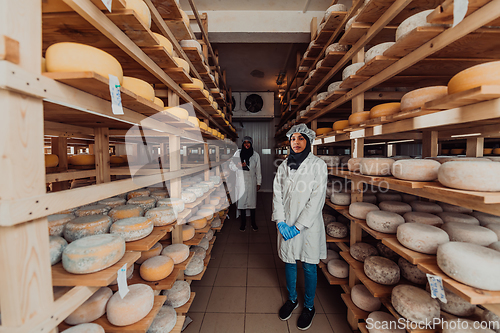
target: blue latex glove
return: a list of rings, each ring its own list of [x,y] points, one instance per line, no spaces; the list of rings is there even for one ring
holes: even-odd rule
[[[280,232],[285,240],[286,241],[293,238],[299,234],[301,232],[294,226],[289,226],[285,223],[283,222],[279,222],[278,224],[278,228]]]
[[[285,236],[285,231],[287,226],[285,222],[279,222],[277,225],[278,229],[280,233],[285,239],[286,240],[288,239]]]

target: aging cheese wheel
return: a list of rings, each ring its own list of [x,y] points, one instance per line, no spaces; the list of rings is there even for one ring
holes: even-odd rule
[[[484,246],[487,246],[499,240],[495,232],[487,228],[476,225],[473,225],[465,223],[453,222],[442,224],[441,229],[448,233],[451,242],[452,241],[463,242],[476,244]]]
[[[45,154],[45,167],[55,167],[57,166],[59,162],[59,158],[57,155],[53,154]]]
[[[349,250],[350,253],[353,258],[359,261],[364,262],[368,257],[372,256],[376,256],[379,254],[378,253],[377,249],[373,246],[367,243],[360,243],[362,242],[358,243],[352,244]]]
[[[127,205],[138,205],[142,207],[145,212],[154,207],[155,207],[156,203],[156,199],[148,196],[142,196],[140,197],[136,197],[132,198],[127,201]]]
[[[202,247],[203,248],[207,251],[210,245],[208,240],[204,238],[203,237],[198,246]]]
[[[405,159],[394,162],[392,166],[392,174],[395,178],[412,181],[433,181],[437,179],[438,175],[438,171],[441,165],[439,162],[433,160],[427,159],[418,159],[404,160]]]
[[[140,268],[140,272],[141,278],[147,281],[159,281],[164,279],[168,277],[172,272],[174,268],[174,262],[171,257],[159,255],[148,259],[141,264]]]
[[[376,247],[380,255],[391,260],[396,261],[399,259],[399,255],[391,249],[385,245],[380,241],[376,244]]]
[[[343,81],[350,77],[351,75],[355,75],[358,70],[366,64],[363,62],[357,62],[359,63],[354,63],[348,66],[343,70],[342,75],[342,79]]]
[[[186,110],[182,108],[178,107],[166,107],[164,110],[164,112],[168,113],[182,120],[187,120],[189,116],[189,112]]]
[[[382,56],[386,50],[390,48],[390,47],[396,43],[393,42],[385,42],[372,47],[365,53],[365,63],[367,63],[371,60],[377,56]]]
[[[183,241],[187,241],[191,239],[195,236],[195,230],[193,226],[184,224],[186,225],[182,225],[182,227]]]
[[[107,78],[109,77],[109,74],[116,76],[121,84],[122,83],[123,73],[120,63],[112,56],[106,52],[94,47],[82,44],[69,42],[58,43],[53,44],[47,48],[45,57],[46,61],[46,68],[48,72],[77,72],[88,71],[95,72]]]
[[[204,268],[204,264],[203,260],[198,257],[193,257],[191,261],[187,266],[184,272],[185,275],[189,276],[193,276],[198,274],[202,272]]]
[[[406,223],[399,226],[397,232],[397,239],[402,245],[414,251],[427,254],[435,254],[439,246],[448,242],[449,242],[449,237],[447,233],[439,228],[429,225],[418,223]]]
[[[163,295],[167,295],[167,299],[165,305],[171,306],[175,308],[181,307],[189,301],[191,295],[191,291],[189,283],[187,281],[177,280],[174,284],[171,289],[163,291]]]
[[[79,208],[75,213],[76,216],[79,217],[92,215],[96,215],[107,214],[111,208],[112,207],[110,207],[106,205],[97,204],[99,205],[94,205],[86,206]]]
[[[176,221],[177,217],[172,207],[166,206],[159,206],[161,207],[152,208],[147,211],[145,217],[151,220],[154,226],[163,226],[174,223]]]
[[[369,333],[405,333],[407,330],[398,328],[398,323],[395,317],[388,313],[380,311],[376,311],[369,314],[367,318],[367,323],[369,322],[373,324],[369,329],[367,327]],[[376,325],[376,323],[382,323],[386,325]]]
[[[140,189],[132,191],[127,194],[127,200],[129,200],[136,197],[146,196],[146,197],[150,195],[150,190],[146,189]]]
[[[195,230],[199,229],[203,229],[207,224],[207,220],[206,217],[196,215],[192,217],[188,220],[188,222],[189,224],[194,227]]]
[[[363,158],[360,162],[360,173],[367,175],[380,176],[391,175],[391,170],[394,160],[389,158]]]
[[[143,23],[149,28],[151,28],[151,14],[149,9],[145,2],[141,0],[128,0],[126,3],[126,8],[134,10],[134,11],[142,23]]]
[[[118,326],[127,326],[135,323],[143,319],[150,312],[153,307],[154,301],[154,292],[150,286],[143,284],[135,284],[129,286],[129,291],[126,296],[122,299],[119,293],[117,292],[111,297],[106,307],[107,317],[108,321],[113,325]]]
[[[390,260],[386,258],[378,256],[371,256],[366,258],[364,262],[364,271],[367,277],[373,281],[385,285],[393,285],[398,283],[400,279],[400,270],[397,264]]]
[[[351,201],[351,194],[349,193],[333,193],[331,196],[331,202],[337,205],[342,206],[346,206],[350,205]]]
[[[431,86],[433,87],[420,88],[407,93],[402,97],[401,102],[401,111],[407,111],[417,109],[423,107],[425,103],[437,99],[447,96],[448,92],[448,88],[445,86]]]
[[[156,199],[157,200],[165,198],[168,196],[168,192],[164,190],[152,190],[150,196]]]
[[[330,45],[329,45],[325,51],[325,55],[327,55],[331,52],[343,52],[347,51],[349,47],[346,45],[341,45],[338,43],[334,43]]]
[[[438,216],[433,214],[421,212],[408,212],[403,215],[405,222],[410,223],[418,223],[430,225],[435,226],[439,226],[443,224],[443,220]]]
[[[50,261],[51,265],[54,265],[60,261],[61,261],[63,251],[68,244],[66,240],[63,238],[59,236],[49,236],[49,245]]]
[[[489,229],[495,233],[500,240],[500,224],[496,224],[494,223],[492,224],[487,224],[485,227]]]
[[[137,95],[142,97],[152,102],[153,102],[155,97],[155,93],[153,88],[150,84],[143,80],[131,77],[124,76],[123,79],[122,87],[132,92]]]
[[[214,198],[216,197],[210,199],[210,204],[216,207],[218,207],[219,203],[219,198]]]
[[[500,241],[496,241],[498,242],[495,242],[489,245],[488,248],[490,248],[497,251],[500,251]]]
[[[337,278],[347,278],[349,275],[349,266],[346,262],[341,259],[333,259],[328,262],[327,267],[329,273],[333,276]]]
[[[437,252],[437,263],[442,271],[452,278],[471,287],[495,291],[500,291],[500,252],[475,244],[459,242],[449,242],[440,246]]]
[[[214,231],[212,229],[208,229],[210,230],[205,234],[204,238],[205,238],[209,241],[211,241],[214,235]]]
[[[150,250],[141,252],[141,256],[136,262],[137,264],[141,264],[148,259],[159,255],[161,254],[163,248],[162,244],[158,242],[158,243],[155,244]]]
[[[396,30],[396,34],[395,38],[396,42],[401,39],[405,37],[412,31],[417,27],[432,26],[432,24],[428,23],[426,19],[429,14],[434,10],[432,9],[426,10],[411,16],[403,21]]]
[[[328,86],[327,90],[329,93],[333,93],[335,91],[344,91],[348,90],[344,88],[340,88],[340,84],[341,85],[343,81],[337,81],[332,83]]]
[[[164,248],[162,252],[161,253],[162,256],[167,256],[171,258],[173,260],[174,264],[178,264],[184,262],[189,256],[189,246],[188,246],[184,244],[173,244]]]
[[[102,287],[97,291],[64,320],[68,325],[76,325],[85,323],[89,323],[101,317],[105,313],[108,300],[112,297],[113,293],[110,288],[106,287]]]
[[[121,259],[125,252],[125,242],[119,235],[104,234],[102,235],[88,236],[70,243],[63,251],[62,262],[64,269],[69,272],[75,274],[85,274],[100,271],[113,265]]]
[[[400,267],[401,275],[406,279],[413,283],[422,285],[427,283],[427,278],[425,273],[420,270],[417,266],[412,264],[404,258],[400,257],[398,260],[398,266]]]
[[[383,201],[379,203],[379,207],[381,210],[396,213],[402,215],[407,212],[411,212],[412,210],[411,206],[409,204],[397,201]]]
[[[315,131],[317,136],[323,135],[328,133],[332,131],[332,128],[319,128]]]
[[[472,213],[473,211],[473,210],[468,208],[454,205],[443,202],[437,202],[443,209],[444,212],[464,213]]]
[[[333,222],[336,222],[336,220],[335,216],[325,213],[322,213],[322,215],[325,226]]]
[[[164,36],[153,32],[153,33],[158,40],[161,46],[163,46],[169,55],[173,56],[173,46],[171,42],[165,37]]]
[[[181,198],[184,202],[185,203],[192,203],[196,201],[197,197],[195,193],[190,191],[182,191],[181,194]]]
[[[369,291],[363,284],[358,284],[353,286],[351,290],[351,299],[355,305],[359,308],[364,311],[370,312],[379,310],[381,306],[381,302],[379,298],[374,297]]]
[[[475,225],[480,225],[479,220],[478,220],[474,217],[470,215],[460,213],[452,212],[445,212],[447,211],[440,213],[437,214],[443,221],[445,223],[455,222],[464,223]]]
[[[326,227],[326,231],[329,236],[336,238],[343,238],[347,236],[348,232],[348,227],[345,225],[341,223],[337,222],[331,222],[333,223],[329,223]]]
[[[200,211],[202,209],[211,210],[214,214],[215,212],[215,205],[207,204],[203,205],[201,205],[200,207]]]
[[[323,92],[321,93],[320,93],[317,95],[318,101],[322,101],[326,99],[327,98],[329,93],[327,92]],[[319,65],[322,62],[318,62]]]
[[[363,196],[363,200],[361,201],[373,204],[375,204],[377,203],[377,199],[376,195],[372,194],[364,194]]]
[[[418,200],[418,198],[417,196],[403,193],[402,192],[401,197],[403,202],[408,203]]]
[[[173,57],[174,62],[176,63],[177,67],[182,68],[185,72],[189,74],[190,70],[190,67],[187,61],[181,58],[177,57]]]
[[[494,329],[496,333],[499,333],[500,331],[500,317],[494,313],[486,309],[485,309],[482,314],[481,317],[482,320],[487,322],[491,322],[494,323],[495,327],[492,327],[492,329]]]
[[[367,224],[371,229],[384,233],[392,234],[396,233],[399,225],[405,223],[405,219],[399,214],[395,212],[385,211],[373,211],[369,212],[366,216],[366,220]]]
[[[78,239],[94,235],[105,234],[109,232],[112,222],[110,217],[105,215],[90,215],[76,218],[67,223],[65,226],[63,234],[65,239],[69,242],[72,242]]]
[[[340,120],[333,123],[333,130],[335,131],[339,131],[343,130],[349,126],[349,120]]]
[[[357,125],[361,123],[370,119],[370,111],[364,111],[360,112],[357,112],[350,115],[348,119],[348,122],[350,126]]]
[[[437,299],[442,310],[457,316],[470,316],[474,314],[476,309],[476,305],[474,305],[465,300],[461,297],[457,295],[450,290],[444,286],[444,291],[446,298],[447,302],[445,303]],[[430,293],[430,287],[428,282],[426,286],[426,291]]]
[[[392,291],[391,302],[395,310],[401,315],[407,319],[417,323],[424,322],[431,322],[436,318],[440,318],[440,307],[438,301],[432,298],[430,294],[424,290],[414,286],[406,285],[397,285]]]
[[[49,235],[52,236],[62,236],[63,234],[64,227],[67,223],[75,218],[75,215],[71,214],[55,214],[47,216]]]
[[[371,211],[376,211],[380,208],[373,204],[362,202],[355,202],[350,204],[349,209],[349,214],[354,217],[360,219],[366,219],[366,215]]]
[[[213,228],[217,228],[221,227],[222,223],[221,219],[218,217],[217,217],[212,221],[211,226]]]
[[[124,198],[118,197],[112,197],[110,198],[104,199],[99,201],[98,204],[107,206],[111,209],[118,206],[125,205],[126,201]]]
[[[421,212],[435,214],[443,212],[442,208],[437,204],[432,202],[418,201],[412,201],[414,202],[410,202],[410,205],[415,212]]]
[[[208,209],[201,209],[196,212],[197,215],[204,217],[208,220],[212,219],[214,215],[214,212],[212,210]]]
[[[143,216],[144,214],[144,210],[141,206],[137,205],[125,205],[121,206],[118,206],[114,208],[113,208],[109,211],[108,215],[112,220],[114,222],[118,221],[118,220],[127,218]]]
[[[84,323],[86,324],[81,324],[67,329],[61,332],[64,333],[105,333],[105,330],[100,325],[92,323]]]
[[[158,313],[151,324],[146,333],[168,333],[172,331],[175,326],[177,322],[177,314],[174,308],[168,305],[163,305],[160,309]]]
[[[350,158],[348,161],[348,170],[352,172],[359,172],[360,170],[360,163],[362,159],[363,158]]]
[[[184,210],[184,202],[182,199],[176,198],[165,198],[167,199],[162,199],[158,200],[157,205],[157,207],[169,206],[170,207],[178,214]]]
[[[181,84],[181,87],[185,89],[198,89],[202,90],[204,86],[203,82],[201,80],[193,78],[193,83],[189,83]]]
[[[325,259],[321,259],[322,262],[326,264],[331,260],[334,259],[339,259],[340,257],[338,253],[330,249],[328,249],[327,252],[327,258]]]
[[[395,193],[389,192],[385,193],[381,192],[380,193],[376,193],[377,200],[380,202],[389,201],[394,202],[398,202],[402,201],[402,197],[400,193]]]
[[[181,40],[180,42],[180,46],[183,48],[197,48],[200,53],[202,53],[202,49],[201,45],[198,41],[189,39],[185,40]]]
[[[380,117],[387,116],[400,112],[400,103],[398,102],[395,102],[391,103],[386,103],[378,105],[374,107],[370,110],[370,119],[378,118]]]
[[[193,116],[189,116],[187,120],[187,122],[188,122],[194,125],[196,127],[194,128],[199,128],[199,121],[197,117]]]
[[[445,186],[461,190],[482,191],[500,191],[500,163],[496,162],[489,162],[455,161],[443,163],[439,170],[438,177],[439,182]]]
[[[495,61],[477,65],[464,70],[455,75],[448,83],[448,88],[449,94],[452,94],[460,92],[484,85],[500,85],[500,61]]]
[[[189,250],[189,251],[194,253],[194,256],[198,257],[203,260],[206,258],[206,251],[203,247],[199,246],[191,246]]]
[[[145,217],[133,217],[130,218],[119,220],[112,224],[110,231],[111,234],[116,234],[120,236],[127,242],[139,240],[144,238],[151,234],[153,230],[154,224],[149,218]]]

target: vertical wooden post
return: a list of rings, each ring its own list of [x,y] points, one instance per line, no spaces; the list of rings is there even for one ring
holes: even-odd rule
[[[180,170],[181,166],[180,153],[180,137],[173,135],[169,135],[169,156],[170,172]],[[171,180],[170,181],[170,186],[169,193],[171,198],[181,198],[181,178],[176,178]],[[182,243],[182,225],[176,225],[172,232],[172,243]]]
[[[355,113],[364,111],[364,93],[361,93],[353,98],[352,101],[352,113]],[[363,47],[360,51],[355,54],[352,60],[352,63],[355,63],[364,62],[364,49]]]
[[[431,157],[436,157],[438,153],[438,132],[436,131],[424,131],[422,137],[422,158]]]
[[[168,88],[167,95],[168,100],[167,103],[168,107],[172,107],[180,105],[179,104],[179,96],[173,91],[169,89]]]
[[[110,176],[110,168],[109,145],[109,128],[97,128],[94,130],[95,136],[95,155],[96,177],[96,182],[97,184],[111,181]]]
[[[208,143],[204,143],[204,165],[208,166],[209,167],[208,169],[204,171],[204,180],[207,181],[209,180],[210,176],[210,164],[209,148],[210,150]],[[209,204],[210,203],[210,199],[208,196],[205,200],[205,204]]]
[[[311,129],[315,131],[316,133],[317,127],[317,121],[316,119],[311,122]],[[317,155],[317,153],[318,147],[316,146],[312,146],[313,144],[313,142],[311,142],[312,150],[313,154]]]
[[[311,41],[313,41],[315,39],[317,32],[318,25],[317,22],[317,17],[313,17],[310,24],[311,37]]]
[[[483,157],[484,143],[484,137],[470,137],[472,138],[467,138],[466,155],[468,157]]]
[[[63,172],[68,170],[67,147],[67,137],[52,137],[51,140],[51,153],[57,155],[59,159],[58,172]],[[60,182],[52,182],[52,190],[53,192],[57,191],[66,190],[70,188],[70,181],[64,181]]]
[[[217,145],[215,147],[215,160],[217,163],[220,162],[220,147],[221,146]],[[219,176],[220,176],[220,166],[217,166],[216,169],[216,175]]]

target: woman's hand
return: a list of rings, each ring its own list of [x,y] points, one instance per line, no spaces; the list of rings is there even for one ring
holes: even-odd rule
[[[257,185],[257,191],[259,191],[261,187],[261,185]]]

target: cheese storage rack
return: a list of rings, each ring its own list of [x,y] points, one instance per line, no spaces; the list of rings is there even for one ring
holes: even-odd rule
[[[93,72],[54,78],[41,74],[41,57],[44,43],[62,36],[70,41],[85,43],[90,36],[112,48],[119,55],[127,74],[140,77],[151,83],[165,85],[169,106],[177,106],[182,102],[191,103],[196,114],[209,124],[234,139],[236,135],[231,127],[213,118],[211,114],[178,86],[189,78],[176,69],[155,62],[151,45],[141,44],[152,32],[143,25],[127,26],[131,21],[137,23],[136,15],[124,9],[122,1],[114,1],[111,13],[106,11],[101,1],[80,0],[56,1],[34,2],[26,1],[3,1],[0,6],[2,26],[0,30],[0,99],[3,105],[2,140],[3,144],[0,232],[0,294],[1,332],[57,332],[57,325],[97,290],[98,286],[89,281],[74,286],[60,298],[54,301],[47,229],[47,216],[63,210],[83,205],[142,187],[170,181],[171,197],[180,197],[181,177],[202,172],[207,180],[211,168],[220,176],[220,149],[226,150],[228,141],[219,140],[207,132],[193,129],[190,125],[173,116],[167,116],[161,121],[149,118],[162,110],[132,94],[122,91],[123,115],[113,115],[109,98],[109,86]],[[140,124],[142,129],[164,139],[161,144],[162,153],[169,156],[168,165],[154,172],[148,171],[133,180],[129,178],[111,181],[112,176],[130,176],[129,170],[110,168],[109,157],[109,139],[121,141],[127,130]],[[60,170],[46,175],[44,159],[44,135],[51,137],[53,152],[59,153],[64,167],[68,137],[88,140],[93,147],[97,162],[91,170]],[[182,157],[180,151],[184,142],[197,143],[203,147],[205,154],[203,162],[181,170]],[[151,1],[146,0],[157,32],[170,39],[178,55],[189,61]],[[46,192],[46,182],[60,182],[94,176],[96,184],[63,191]],[[87,34],[80,35],[84,40],[71,40],[74,29],[51,34],[49,23],[57,23],[57,19],[85,26]],[[182,231],[177,227],[172,230],[173,243],[182,241]],[[122,260],[132,264],[138,257],[137,252],[129,252]],[[209,160],[208,151],[212,148],[216,149],[215,160]],[[116,276],[116,272],[104,277],[103,283]],[[199,76],[192,63],[189,71],[195,76]],[[147,326],[138,330],[145,331]]]
[[[296,114],[305,107],[314,94],[325,89],[349,63],[364,62],[364,49],[385,42],[394,41],[394,31],[403,19],[423,10],[435,9],[427,20],[431,23],[453,24],[453,1],[399,1],[371,0],[358,12],[364,1],[355,1],[338,29],[316,58],[309,59],[310,70],[301,72],[308,73],[321,58],[328,44],[338,42],[352,46],[348,51],[328,55],[337,57],[336,62],[320,75],[315,74],[314,81],[300,93],[289,86],[291,93],[285,104],[276,138],[282,141],[292,118],[298,123],[306,123],[315,131],[320,123],[329,123],[346,118],[352,113],[368,110],[374,105],[386,102],[399,101],[405,92],[397,91],[371,90],[382,87],[422,87],[434,85],[446,85],[453,75],[477,64],[500,59],[500,45],[491,42],[498,39],[500,29],[493,24],[500,16],[500,1],[480,1],[472,3],[464,19],[454,27],[433,26],[414,29],[406,38],[397,42],[384,54],[367,63],[354,75],[343,81],[347,91],[331,93],[327,98],[301,117]],[[435,157],[440,154],[442,142],[459,138],[466,141],[466,157],[483,157],[484,138],[498,138],[500,125],[500,86],[482,86],[481,87],[429,102],[423,108],[370,120],[342,131],[334,131],[317,137],[314,143],[314,151],[328,147],[350,146],[351,157],[358,158],[364,157],[365,143],[405,141],[422,141],[422,157]],[[500,216],[500,193],[464,191],[444,187],[438,182],[416,182],[404,181],[391,177],[370,177],[335,167],[329,169],[329,174],[351,182],[351,202],[360,202],[363,198],[363,188],[367,185],[414,195],[433,201],[440,201]],[[500,315],[500,293],[475,289],[453,280],[443,273],[436,264],[436,256],[426,256],[403,247],[393,235],[378,233],[368,227],[365,222],[349,216],[347,206],[339,207],[327,202],[324,206],[329,206],[350,220],[350,245],[362,241],[362,232],[367,232],[369,237],[375,238],[424,272],[441,276],[446,287],[473,304],[477,304]],[[349,248],[343,244],[341,255],[350,265],[349,283],[341,286],[346,293],[343,298],[348,308],[348,320],[353,330],[367,331],[364,321],[367,315],[350,301],[350,288],[359,283],[364,283],[372,294],[382,298],[386,305],[391,304],[386,299],[391,289],[366,279],[362,268],[349,254]],[[344,24],[355,14],[359,14],[351,27],[344,32]]]

